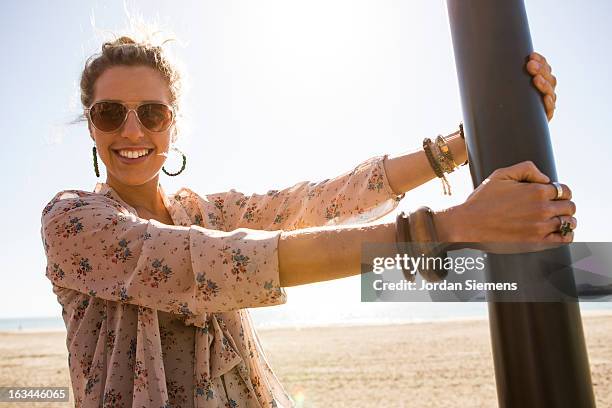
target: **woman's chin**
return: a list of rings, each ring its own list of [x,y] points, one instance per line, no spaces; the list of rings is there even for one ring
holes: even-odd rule
[[[117,171],[113,173],[113,178],[120,183],[127,186],[139,186],[144,184],[150,181],[159,175],[159,171],[155,172],[139,173],[135,173],[126,174],[125,172]]]

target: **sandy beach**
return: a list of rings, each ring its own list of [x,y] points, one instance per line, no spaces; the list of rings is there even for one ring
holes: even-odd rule
[[[266,329],[258,332],[272,366],[287,390],[295,399],[299,407],[495,407],[497,403],[487,320],[470,320],[379,326],[365,326],[292,329]],[[0,332],[0,386],[70,386],[65,345],[65,331],[49,332]],[[598,407],[612,406],[612,313],[590,313],[582,315]],[[37,403],[31,405],[38,407],[73,407],[72,398],[70,403]],[[0,403],[0,407],[24,407],[24,403]]]

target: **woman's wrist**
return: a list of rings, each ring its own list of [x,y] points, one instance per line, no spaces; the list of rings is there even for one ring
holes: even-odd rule
[[[460,215],[460,206],[455,206],[446,209],[434,212],[433,216],[433,220],[436,232],[438,242],[443,243],[466,242],[464,238],[465,222],[464,217]]]
[[[427,182],[436,177],[435,173],[431,166],[424,149],[420,149],[407,153],[386,156],[383,162],[385,172],[391,189],[398,195],[405,193]],[[467,152],[465,141],[460,135],[458,131],[444,138],[447,144],[457,165],[463,164],[467,159]]]

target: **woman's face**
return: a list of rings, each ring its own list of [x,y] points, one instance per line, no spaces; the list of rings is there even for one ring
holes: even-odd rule
[[[141,185],[156,177],[164,163],[170,146],[171,136],[174,129],[174,123],[167,131],[157,132],[151,132],[140,123],[135,112],[131,110],[123,124],[118,130],[111,132],[102,132],[89,123],[90,134],[97,147],[98,154],[106,167],[108,178],[126,185]],[[94,84],[93,103],[103,100],[114,100],[125,104],[130,108],[134,108],[142,102],[161,102],[170,105],[170,92],[167,84],[161,74],[152,68],[144,66],[116,66],[107,69],[103,72]],[[149,151],[148,155],[136,159],[123,157],[126,155],[133,156],[138,152],[143,150]],[[126,153],[127,149],[133,153]]]

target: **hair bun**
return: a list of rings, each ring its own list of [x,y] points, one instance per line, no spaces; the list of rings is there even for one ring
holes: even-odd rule
[[[114,45],[132,44],[136,44],[136,41],[135,41],[131,38],[127,36],[121,36],[114,41]]]
[[[121,36],[121,37],[114,39],[116,40],[105,42],[102,46],[102,51],[104,51],[107,49],[129,44],[138,44],[133,39],[127,36]]]

